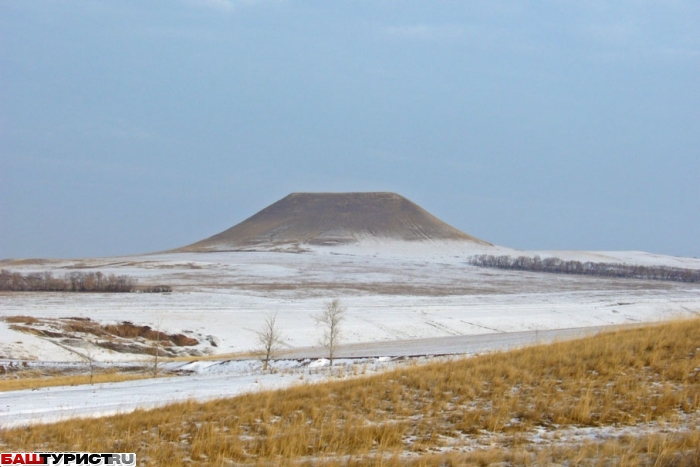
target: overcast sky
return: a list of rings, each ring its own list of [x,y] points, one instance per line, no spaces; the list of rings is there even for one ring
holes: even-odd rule
[[[0,0],[0,258],[108,256],[162,250],[191,243],[230,227],[293,191],[395,191],[457,228],[491,242],[522,249],[637,250],[684,256],[700,256],[700,4],[697,0],[541,1],[221,0]]]

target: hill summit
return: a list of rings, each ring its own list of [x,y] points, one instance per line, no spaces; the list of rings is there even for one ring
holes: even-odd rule
[[[334,245],[357,244],[367,240],[395,240],[413,242],[436,241],[460,241],[473,242],[483,245],[489,244],[466,234],[440,220],[409,200],[395,193],[381,192],[355,192],[351,193],[293,193],[265,208],[246,220],[216,235],[179,249],[179,251],[223,251],[232,250],[301,248],[305,245],[329,246]]]

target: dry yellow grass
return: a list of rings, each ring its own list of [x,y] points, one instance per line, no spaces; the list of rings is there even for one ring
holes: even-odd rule
[[[96,420],[77,420],[55,425],[27,427],[0,432],[4,449],[26,449],[135,452],[145,465],[183,466],[188,465],[488,465],[496,461],[512,465],[698,465],[700,387],[700,319],[613,332],[584,339],[459,360],[401,368],[375,376],[298,387],[206,403],[187,403]],[[660,421],[675,423],[680,429],[668,433],[621,437],[609,440],[537,447],[529,440],[535,429],[561,430],[567,427],[639,426]],[[690,419],[696,428],[684,425]]]
[[[37,376],[24,376],[17,379],[0,379],[0,392],[28,389],[36,389],[45,387],[60,386],[69,386],[117,382],[149,378],[153,377],[151,373],[125,373],[110,371],[93,374],[92,379],[89,374],[77,375]]]

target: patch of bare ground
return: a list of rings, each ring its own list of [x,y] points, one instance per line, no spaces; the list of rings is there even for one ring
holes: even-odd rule
[[[95,420],[81,420],[2,431],[3,449],[25,449],[135,452],[144,465],[424,465],[699,465],[700,453],[700,319],[615,331],[583,339],[424,365],[410,365],[377,375],[322,383],[204,403],[181,403],[164,408]]]
[[[10,329],[44,338],[64,347],[75,347],[82,350],[87,344],[121,353],[152,355],[158,352],[159,356],[174,357],[186,355],[193,356],[198,356],[202,354],[201,350],[193,348],[201,343],[197,339],[182,333],[168,334],[145,325],[137,325],[127,321],[114,324],[102,324],[89,318],[71,317],[55,319],[51,318],[37,318],[19,315],[1,318],[9,324]]]
[[[8,259],[4,260],[0,260],[0,266],[4,267],[21,266],[25,266],[29,265],[33,266],[51,264],[58,263],[62,260],[40,259]]]
[[[297,291],[306,293],[310,292],[315,296],[327,297],[329,292],[350,294],[355,293],[385,295],[432,296],[445,296],[479,294],[488,293],[485,287],[476,287],[426,284],[424,285],[404,284],[359,283],[319,282],[281,283],[257,283],[253,282],[243,283],[236,283],[235,286],[245,290],[262,292]],[[494,289],[492,293],[498,293]]]
[[[272,293],[279,292],[298,292],[307,295],[327,297],[329,293],[422,296],[430,297],[499,294],[513,294],[530,293],[534,290],[545,290],[556,293],[585,291],[590,290],[638,290],[642,291],[657,290],[670,290],[676,284],[637,280],[605,279],[576,277],[572,279],[565,277],[559,282],[543,282],[539,277],[531,281],[499,279],[481,283],[453,282],[398,283],[394,281],[385,283],[374,282],[301,281],[277,282],[245,281],[234,281],[218,283],[205,283],[199,285],[209,288],[236,289],[258,292]],[[184,280],[195,280],[185,275],[178,277]]]

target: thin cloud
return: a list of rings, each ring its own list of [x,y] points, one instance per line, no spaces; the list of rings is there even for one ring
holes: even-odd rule
[[[393,40],[433,43],[460,43],[471,48],[479,50],[511,50],[531,53],[542,50],[543,44],[526,31],[518,28],[510,28],[499,25],[473,24],[457,24],[429,25],[425,24],[383,27],[379,36]]]
[[[234,2],[230,0],[186,0],[185,3],[192,6],[210,9],[213,9],[226,12],[230,12],[235,10],[236,6]]]
[[[197,7],[217,10],[225,12],[232,12],[241,8],[245,8],[260,5],[283,3],[283,0],[184,0],[186,4]]]
[[[464,28],[457,25],[430,25],[420,24],[416,25],[390,26],[385,28],[384,33],[390,37],[414,39],[427,40],[441,40],[458,38],[464,35]]]
[[[588,46],[591,55],[598,57],[608,57],[616,60],[633,57],[664,58],[675,60],[695,60],[700,52],[700,41],[695,37],[685,35],[681,32],[669,33],[663,30],[655,30],[648,26],[646,28],[632,22],[619,22],[617,23],[602,23],[585,25],[580,29],[579,39]]]
[[[576,27],[569,28],[574,32],[574,38],[595,54],[603,54],[620,58],[632,56],[637,57],[684,59],[695,59],[700,49],[700,38],[697,27],[697,21],[700,16],[700,9],[697,2],[680,1],[655,3],[638,6],[636,2],[630,3],[597,5],[588,3],[580,11],[580,18]]]

